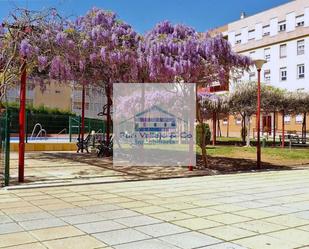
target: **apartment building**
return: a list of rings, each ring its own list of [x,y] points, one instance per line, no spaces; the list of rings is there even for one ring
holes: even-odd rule
[[[31,104],[35,107],[43,106],[53,108],[57,108],[61,110],[70,111],[77,114],[77,115],[81,115],[82,99],[82,91],[81,87],[70,85],[60,84],[57,82],[51,82],[48,84],[46,84],[46,89],[43,91],[37,86],[34,87],[29,84],[27,88],[26,101],[27,104]],[[102,111],[103,107],[106,102],[106,98],[101,88],[90,86],[86,87],[85,102],[85,116],[89,118],[98,118],[102,119],[102,117],[98,117],[98,113]],[[20,99],[19,94],[19,87],[17,86],[12,88],[7,91],[6,98],[8,102],[19,102]]]
[[[253,59],[264,59],[268,62],[263,66],[261,73],[261,80],[263,83],[286,89],[290,91],[309,91],[309,0],[293,0],[287,3],[259,13],[249,16],[242,13],[240,19],[214,30],[222,33],[231,44],[234,51],[244,55],[249,56]],[[222,135],[239,136],[241,127],[241,118],[229,116],[221,120],[220,127]],[[281,130],[282,117],[280,113],[276,114],[264,114],[261,118],[261,124],[262,130],[272,134],[273,129]],[[293,116],[288,115],[284,117],[287,131],[301,131],[303,116],[301,113]],[[235,80],[231,84],[243,81],[257,81],[257,72],[254,67],[250,72],[246,72],[243,76]],[[276,119],[276,127],[273,127],[273,119]],[[250,121],[255,124],[255,117]],[[309,119],[307,116],[307,124]]]

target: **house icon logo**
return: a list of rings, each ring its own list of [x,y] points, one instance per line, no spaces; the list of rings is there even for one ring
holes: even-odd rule
[[[176,122],[178,118],[174,115],[164,110],[156,105],[153,106],[139,113],[134,116],[134,120],[135,132],[168,132],[175,131],[177,128]]]

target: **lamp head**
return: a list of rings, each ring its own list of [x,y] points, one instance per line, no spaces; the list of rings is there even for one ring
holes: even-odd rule
[[[258,60],[254,60],[254,63],[257,69],[257,70],[261,70],[262,67],[267,61],[263,59],[256,59]]]

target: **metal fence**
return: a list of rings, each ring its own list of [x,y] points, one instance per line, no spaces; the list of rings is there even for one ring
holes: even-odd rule
[[[9,184],[10,172],[9,173],[10,167],[9,169],[10,155],[10,127],[11,123],[10,118],[10,113],[11,112],[7,111],[3,114],[0,114],[0,182],[1,186],[8,186]]]

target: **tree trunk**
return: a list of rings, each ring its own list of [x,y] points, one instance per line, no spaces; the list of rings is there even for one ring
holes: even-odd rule
[[[229,136],[229,116],[228,114],[227,121],[227,139]]]
[[[83,83],[82,90],[82,109],[81,126],[81,131],[80,129],[81,135],[82,146],[81,151],[83,154],[84,150],[84,142],[83,144],[84,139],[85,127],[85,86]]]
[[[218,127],[217,125],[218,135],[220,137],[222,137],[221,129],[220,122],[220,118],[217,119],[218,123],[217,121]]]
[[[216,112],[213,112],[213,119],[212,121],[213,125],[212,123],[213,128],[213,132],[212,145],[215,146],[216,144]]]
[[[273,115],[273,147],[277,146],[276,145],[276,112],[274,112]]]
[[[284,119],[285,113],[286,112],[282,111],[282,142],[281,147],[284,148],[285,146],[285,124]]]
[[[302,143],[305,144],[306,144],[306,128],[307,130],[306,125],[306,112],[304,112],[303,116],[302,131]]]
[[[202,122],[202,147],[201,146],[202,154],[202,158],[204,166],[207,167],[208,165],[207,158],[206,145],[206,141],[205,137],[206,131],[204,126]]]
[[[246,116],[247,130],[247,139],[246,146],[249,147],[250,145],[250,116],[248,115]]]
[[[107,104],[106,115],[107,116],[106,123],[106,143],[108,147],[110,143],[111,123],[111,107],[112,103],[111,96],[111,91],[110,86],[111,85],[107,84],[106,89]]]
[[[203,119],[201,113],[201,108],[200,104],[198,100],[197,93],[198,89],[197,88],[197,84],[196,87],[195,91],[196,97],[196,118],[198,122],[202,125],[202,138],[203,136],[201,149],[202,153],[202,159],[204,167],[207,168],[208,166],[207,156],[206,145],[205,136],[206,132],[204,127],[203,126]]]
[[[245,112],[242,117],[242,127],[241,132],[242,144],[245,145],[246,143],[246,128],[245,121],[246,117]]]

